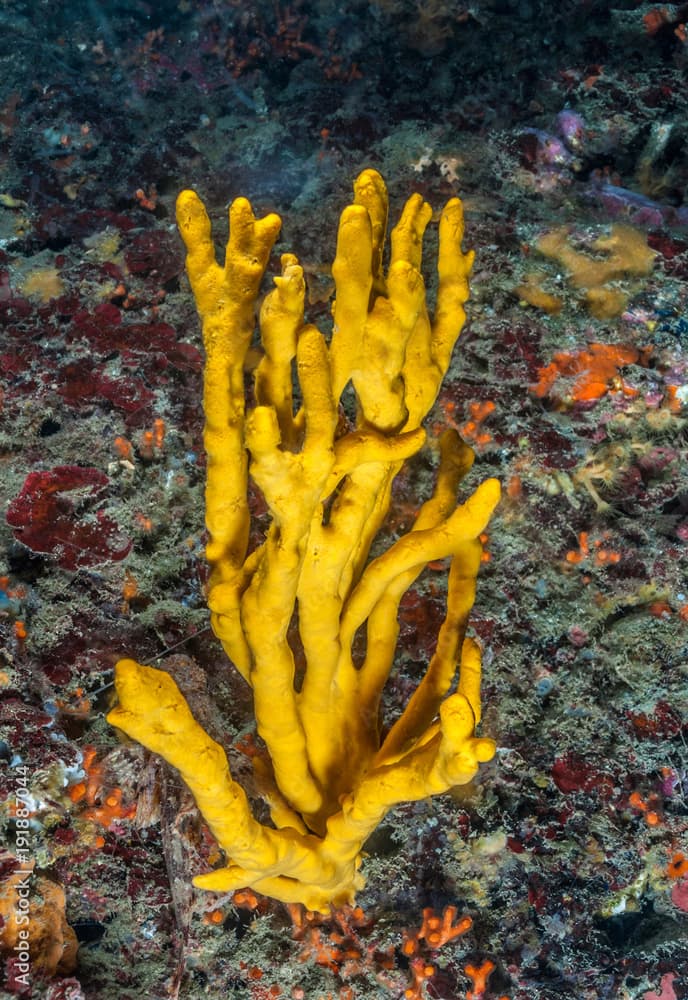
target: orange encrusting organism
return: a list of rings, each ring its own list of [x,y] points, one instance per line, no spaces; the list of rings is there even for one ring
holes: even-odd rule
[[[677,852],[672,857],[666,867],[665,872],[668,878],[673,879],[677,879],[682,877],[688,873],[688,859],[683,852]]]
[[[638,390],[626,384],[619,374],[620,367],[634,364],[646,366],[652,347],[637,348],[628,346],[592,342],[585,348],[570,352],[557,352],[550,363],[538,370],[538,380],[529,390],[538,398],[547,397],[560,377],[571,379],[572,384],[568,395],[573,402],[590,402],[600,399],[609,392],[619,391],[630,397],[638,396]]]

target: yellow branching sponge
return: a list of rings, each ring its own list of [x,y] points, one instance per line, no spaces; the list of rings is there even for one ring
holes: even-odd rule
[[[247,199],[236,199],[229,210],[229,236],[224,267],[216,262],[209,218],[197,194],[186,190],[178,198],[177,219],[188,252],[187,270],[202,323],[206,355],[204,400],[207,471],[206,507],[211,623],[227,654],[253,690],[257,729],[267,752],[255,759],[259,787],[270,808],[273,827],[256,822],[244,790],[232,780],[225,752],[197,723],[174,681],[163,671],[123,659],[115,668],[119,703],[108,720],[178,769],[227,858],[226,866],[195,878],[196,886],[225,892],[244,887],[321,912],[351,901],[364,880],[359,872],[362,845],[387,812],[398,802],[423,799],[472,780],[480,763],[494,756],[494,742],[474,735],[480,716],[480,650],[465,634],[481,558],[480,537],[500,497],[497,480],[486,480],[462,506],[455,506],[458,483],[471,466],[473,454],[453,431],[442,436],[437,489],[420,511],[412,530],[375,559],[368,554],[389,508],[393,477],[426,440],[421,423],[436,397],[463,323],[473,253],[462,253],[463,211],[456,197],[446,205],[439,223],[438,293],[434,319],[429,318],[421,269],[422,238],[432,211],[418,194],[410,197],[391,236],[391,255],[386,275],[382,263],[388,211],[387,190],[379,173],[366,169],[354,184],[354,201],[341,215],[333,272],[336,288],[333,331],[329,343],[315,327],[304,323],[304,273],[294,254],[281,255],[281,274],[260,307],[259,323],[263,352],[255,374],[255,405],[246,408],[243,367],[253,334],[261,281],[281,223],[275,214],[257,220]],[[399,600],[429,561],[451,556],[446,613],[429,666],[405,710],[381,739],[380,696],[394,663]],[[263,494],[272,518],[264,541],[249,554],[249,476]],[[357,411],[349,430],[339,410],[340,396],[350,384]],[[300,386],[298,403],[292,396],[294,365]],[[307,667],[296,674],[295,651]]]

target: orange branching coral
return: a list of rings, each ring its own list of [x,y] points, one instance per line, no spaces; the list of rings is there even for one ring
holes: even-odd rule
[[[438,917],[432,908],[423,908],[423,921],[420,929],[412,934],[406,936],[401,950],[408,956],[415,954],[418,950],[418,942],[423,938],[431,949],[437,949],[453,939],[466,933],[472,927],[472,919],[468,916],[461,917],[456,923],[454,923],[458,909],[454,906],[448,906],[444,909],[442,917]]]
[[[423,983],[434,975],[436,971],[434,965],[428,964],[420,952],[420,943],[422,939],[434,951],[470,930],[474,921],[468,916],[464,916],[455,922],[457,911],[456,906],[446,906],[441,917],[437,916],[433,908],[424,908],[422,926],[416,931],[405,934],[402,950],[403,954],[410,958],[409,965],[413,981],[404,994],[405,1000],[420,1000],[424,996]]]
[[[572,384],[567,396],[574,402],[588,402],[598,400],[609,391],[620,391],[629,396],[636,396],[639,391],[626,384],[618,372],[622,366],[635,364],[646,366],[652,347],[636,348],[631,346],[597,343],[593,342],[586,348],[570,352],[557,352],[550,363],[538,370],[538,381],[530,387],[532,393],[540,399],[549,395],[556,381],[562,376],[571,380]]]
[[[375,922],[366,916],[360,906],[346,905],[331,911],[329,916],[306,910],[301,904],[286,904],[293,923],[292,938],[301,943],[298,962],[310,961],[329,969],[344,980],[371,972],[379,982],[388,982],[387,973],[395,969],[394,949],[391,945],[383,950],[366,937]]]
[[[475,966],[467,964],[464,969],[465,973],[473,981],[473,988],[466,993],[467,1000],[478,1000],[483,997],[487,987],[487,982],[491,974],[495,968],[495,964],[491,960],[487,959],[479,966]]]

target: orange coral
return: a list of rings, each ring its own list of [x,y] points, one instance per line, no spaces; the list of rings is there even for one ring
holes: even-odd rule
[[[86,778],[68,788],[68,795],[74,803],[84,800],[89,807],[82,813],[83,817],[107,828],[117,819],[131,819],[136,813],[136,804],[126,806],[122,804],[122,791],[118,787],[105,792],[103,787],[104,771],[103,763],[96,760],[96,750],[91,746],[84,747],[83,768]]]
[[[411,935],[406,936],[402,949],[405,955],[415,954],[418,950],[418,941],[423,938],[432,949],[438,949],[448,942],[468,931],[472,925],[472,919],[468,916],[461,917],[455,925],[454,921],[457,913],[457,907],[448,905],[444,910],[441,918],[437,916],[432,908],[423,908],[423,921],[420,929]]]
[[[597,565],[616,564],[621,560],[621,553],[608,548],[606,541],[610,536],[606,531],[602,538],[595,539],[593,544],[594,550],[594,560]],[[579,549],[566,551],[566,561],[571,564],[578,564],[585,561],[590,555],[591,551],[588,532],[582,531],[578,534]]]
[[[286,904],[293,923],[292,938],[302,943],[298,959],[301,963],[309,961],[329,969],[345,979],[373,971],[377,979],[382,982],[387,972],[395,967],[393,948],[381,950],[366,940],[366,933],[373,925],[360,906],[346,905],[332,910],[328,915],[308,910],[301,904]]]
[[[436,971],[434,966],[426,963],[422,957],[414,957],[409,964],[413,980],[412,984],[405,990],[403,995],[406,1000],[422,1000],[423,996],[423,985],[425,981],[432,977]]]
[[[411,959],[409,965],[412,977],[412,983],[404,992],[405,1000],[421,1000],[423,993],[423,983],[435,974],[435,967],[427,962],[419,953],[420,948],[419,943],[423,939],[431,949],[436,950],[465,933],[472,927],[473,921],[469,916],[463,916],[455,923],[457,907],[448,905],[444,910],[441,918],[437,916],[432,908],[424,908],[422,925],[417,932],[406,932],[401,951]]]
[[[491,400],[485,400],[483,401],[474,401],[469,404],[470,419],[465,423],[461,429],[461,434],[464,439],[472,442],[480,447],[492,441],[492,435],[483,429],[482,425],[484,420],[494,412],[495,408],[495,403]]]
[[[495,968],[495,964],[487,958],[480,966],[476,967],[468,963],[464,968],[465,973],[473,981],[473,988],[466,993],[467,1000],[477,1000],[484,995],[487,988],[487,981]]]

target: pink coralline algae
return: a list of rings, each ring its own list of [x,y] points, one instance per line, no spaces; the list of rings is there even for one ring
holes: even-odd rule
[[[118,524],[104,513],[101,502],[110,479],[97,468],[66,465],[47,470],[32,472],[27,477],[19,494],[9,505],[6,518],[17,539],[34,553],[52,556],[62,569],[73,570],[123,559],[130,550],[132,543],[120,530]]]
[[[673,987],[673,981],[677,978],[675,973],[668,973],[662,976],[661,983],[661,992],[649,991],[644,994],[643,1000],[676,1000],[676,994]]]
[[[684,878],[675,885],[672,890],[671,897],[672,903],[679,909],[685,912],[688,912],[688,878]]]

